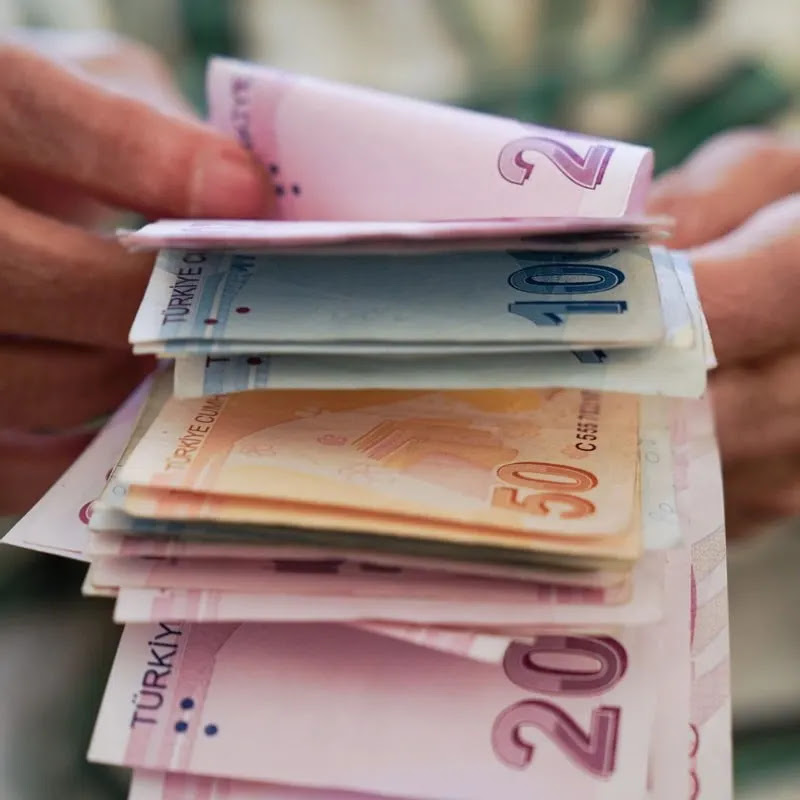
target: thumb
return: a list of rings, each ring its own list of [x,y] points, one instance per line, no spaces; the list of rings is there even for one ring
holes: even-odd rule
[[[269,186],[266,176],[249,154],[233,141],[203,125],[161,113],[143,103],[107,91],[27,51],[9,46],[0,47],[0,167],[31,170],[75,187],[109,203],[153,216],[192,217],[264,217],[268,211]]]

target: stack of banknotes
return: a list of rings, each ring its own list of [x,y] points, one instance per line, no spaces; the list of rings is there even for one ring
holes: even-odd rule
[[[114,618],[125,626],[88,757],[133,768],[132,800],[526,800],[539,796],[604,800],[726,799],[731,796],[729,663],[724,524],[720,467],[705,387],[714,356],[689,261],[657,244],[669,225],[642,213],[653,161],[648,150],[286,74],[220,59],[208,71],[211,122],[249,147],[273,177],[279,219],[272,221],[164,220],[120,236],[129,247],[158,250],[151,280],[130,335],[135,352],[160,356],[163,365],[112,418],[81,458],[5,541],[90,561],[84,592],[115,597]]]

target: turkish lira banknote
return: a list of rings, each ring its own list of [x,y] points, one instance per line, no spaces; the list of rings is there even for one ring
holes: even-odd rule
[[[209,66],[207,89],[211,123],[220,130],[235,137],[261,161],[274,180],[277,216],[282,219],[408,221],[516,217],[613,217],[642,212],[652,170],[652,153],[647,148],[548,129],[527,122],[505,119],[284,72],[229,59],[214,59]]]
[[[665,338],[657,279],[650,249],[643,245],[596,248],[573,245],[572,249],[471,251],[430,254],[407,253],[320,255],[210,251],[161,251],[129,338],[137,353],[185,353],[432,354],[528,352],[538,349],[574,349],[580,345],[613,347],[655,345]]]

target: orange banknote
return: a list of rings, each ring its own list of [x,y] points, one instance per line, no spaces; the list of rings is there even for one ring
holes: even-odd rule
[[[588,544],[595,555],[621,548],[629,559],[639,553],[638,430],[638,397],[573,390],[489,391],[258,392],[193,400],[170,399],[120,470],[119,479],[129,486],[126,508],[133,515],[178,519],[213,519],[239,523],[284,524],[423,537],[477,543],[557,551]]]

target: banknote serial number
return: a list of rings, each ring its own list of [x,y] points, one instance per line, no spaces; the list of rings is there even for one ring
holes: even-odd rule
[[[601,403],[600,393],[591,391],[582,391],[580,403],[576,420],[575,448],[583,453],[592,452],[597,449]]]

